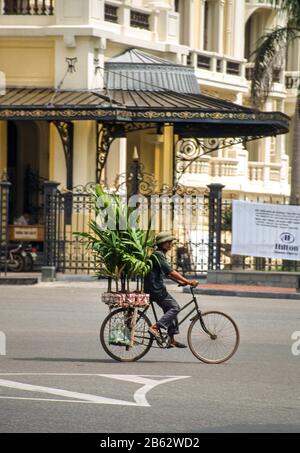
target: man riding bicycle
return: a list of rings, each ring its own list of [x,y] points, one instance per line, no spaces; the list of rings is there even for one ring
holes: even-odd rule
[[[149,328],[149,332],[156,338],[160,339],[160,329],[168,330],[168,332],[170,339],[169,348],[187,348],[184,344],[177,342],[174,337],[179,334],[178,320],[177,316],[180,310],[180,307],[176,300],[169,294],[164,283],[164,277],[167,277],[181,285],[197,286],[198,282],[195,280],[187,280],[183,275],[172,269],[166,258],[166,254],[170,251],[176,238],[167,232],[161,232],[156,238],[156,243],[157,249],[152,256],[153,267],[149,274],[145,277],[145,292],[150,294],[150,300],[157,303],[162,309],[164,314],[160,320]]]

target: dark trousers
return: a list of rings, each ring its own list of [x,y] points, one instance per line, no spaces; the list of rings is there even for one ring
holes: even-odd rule
[[[179,334],[178,320],[177,316],[180,310],[180,307],[176,300],[168,293],[164,299],[157,301],[155,301],[160,307],[164,311],[164,316],[158,321],[157,325],[161,328],[167,330],[170,336]]]

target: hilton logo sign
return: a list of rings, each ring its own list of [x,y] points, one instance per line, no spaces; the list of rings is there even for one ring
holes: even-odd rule
[[[286,252],[292,254],[297,254],[299,250],[299,246],[295,245],[295,237],[292,233],[285,232],[280,235],[280,243],[276,243],[275,246],[275,252]]]

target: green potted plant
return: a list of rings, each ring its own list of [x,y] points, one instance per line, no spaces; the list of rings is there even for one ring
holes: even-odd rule
[[[113,300],[117,302],[134,301],[140,295],[145,298],[143,291],[143,280],[145,276],[152,268],[152,263],[151,256],[154,248],[155,240],[154,235],[149,228],[145,231],[139,226],[140,222],[138,210],[138,207],[128,207],[121,196],[117,194],[107,194],[99,184],[92,193],[93,200],[95,211],[95,219],[89,222],[91,233],[76,233],[95,254],[99,268],[98,275],[108,279],[108,288],[107,292],[104,296],[108,302]],[[130,282],[133,278],[137,280],[137,287],[135,292],[130,293]],[[134,216],[136,221],[132,227],[130,221]],[[115,284],[114,293],[112,287],[113,281]]]

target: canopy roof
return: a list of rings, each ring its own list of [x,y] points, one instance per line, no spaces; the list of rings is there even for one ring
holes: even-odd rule
[[[53,121],[96,120],[100,122],[121,123],[170,123],[175,125],[178,133],[184,137],[260,137],[280,134],[289,132],[289,117],[280,112],[261,112],[219,99],[200,94],[196,77],[190,69],[135,50],[130,50],[106,63],[106,87],[103,91],[91,90],[56,90],[52,88],[8,88],[3,96],[0,96],[0,120],[47,120]],[[163,71],[166,77],[160,77]]]
[[[105,84],[107,89],[119,90],[150,91],[157,92],[165,90],[181,93],[199,94],[200,90],[198,82],[193,69],[189,67],[177,64],[145,53],[136,49],[130,49],[105,63]]]

